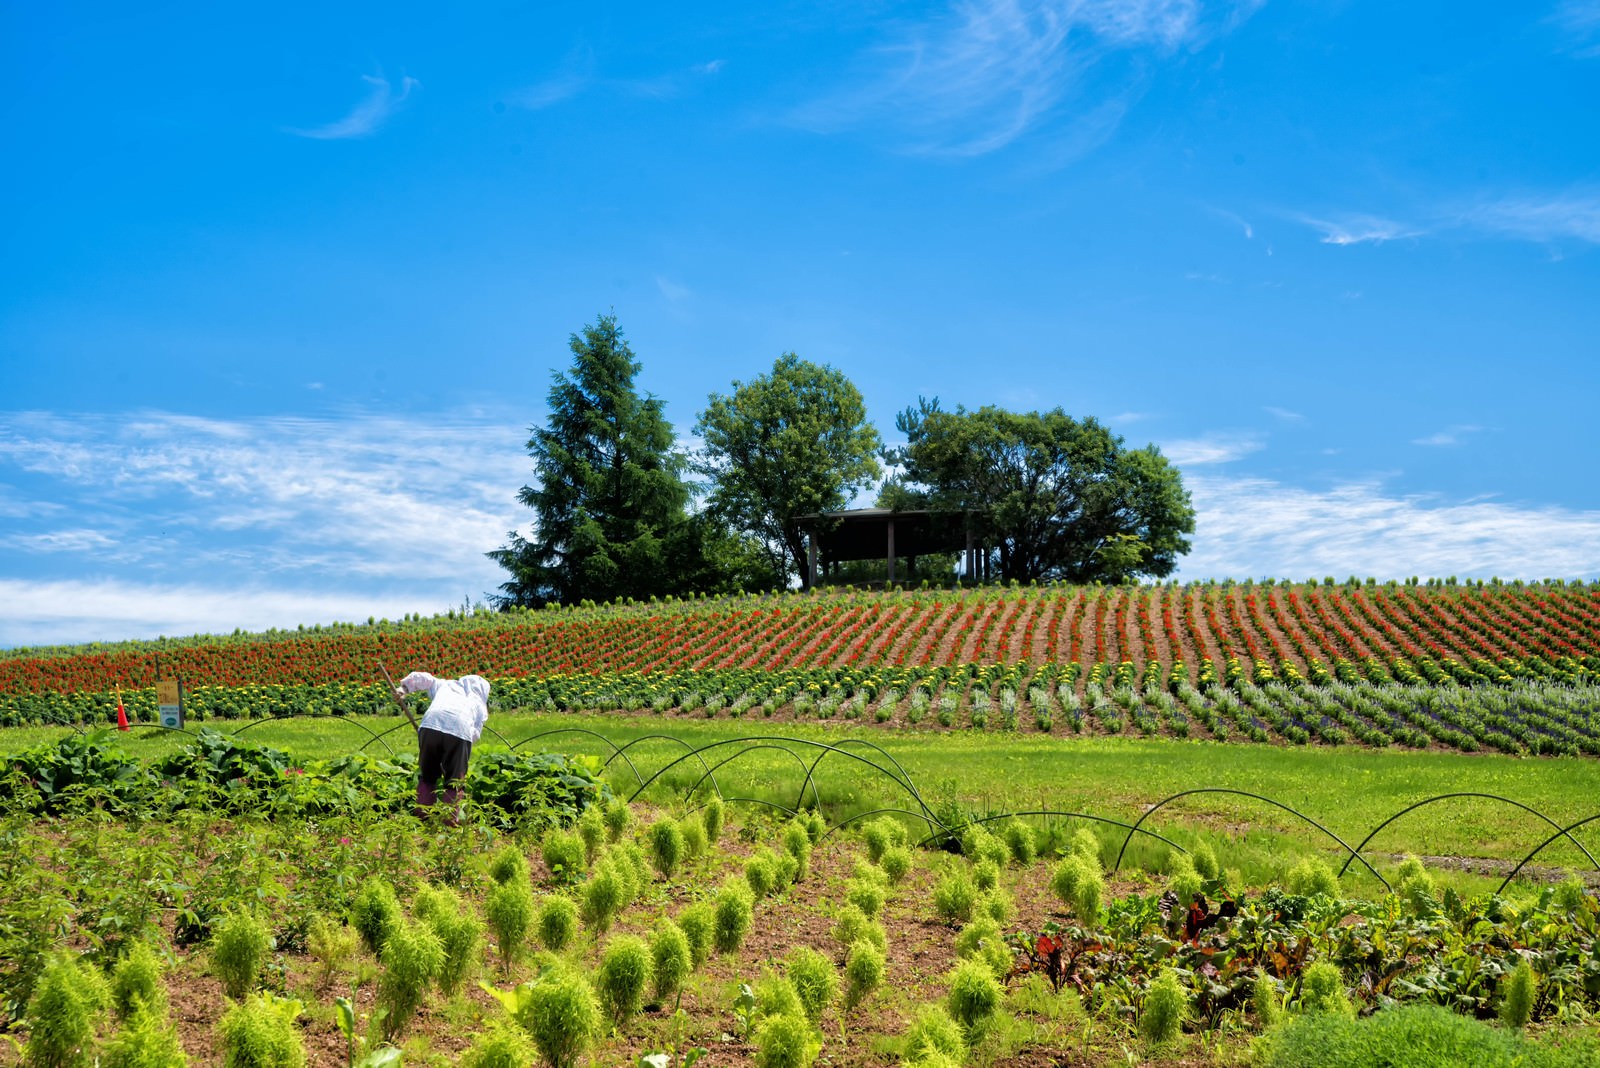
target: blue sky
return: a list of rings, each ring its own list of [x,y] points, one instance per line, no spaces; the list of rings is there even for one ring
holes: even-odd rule
[[[640,379],[686,436],[709,393],[763,372],[785,350],[838,367],[859,385],[881,430],[918,397],[1101,416],[1135,445],[1155,441],[1184,469],[1200,518],[1181,576],[1470,575],[1593,577],[1600,573],[1594,408],[1600,369],[1600,0],[1464,3],[975,0],[958,4],[366,5],[6,5],[0,9],[7,217],[0,231],[0,646],[245,629],[440,610],[482,597],[500,578],[481,554],[529,519],[513,495],[533,474],[522,447],[575,329],[613,310],[644,366]]]

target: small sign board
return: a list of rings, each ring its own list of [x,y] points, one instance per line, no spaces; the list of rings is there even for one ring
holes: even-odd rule
[[[167,728],[180,729],[184,726],[182,703],[182,688],[181,681],[177,679],[158,679],[156,686],[160,725]]]

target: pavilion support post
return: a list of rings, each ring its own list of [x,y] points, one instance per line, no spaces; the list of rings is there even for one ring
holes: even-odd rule
[[[818,551],[815,524],[809,524],[806,531],[807,537],[807,588],[813,588],[817,585],[818,567]]]
[[[892,518],[887,521],[887,582],[891,584],[895,583],[896,573],[895,530],[895,522]]]

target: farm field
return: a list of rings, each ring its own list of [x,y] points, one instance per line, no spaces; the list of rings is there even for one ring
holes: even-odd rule
[[[0,793],[0,1031],[0,1063],[21,1063],[44,1018],[39,992],[137,987],[128,960],[144,961],[146,1008],[116,998],[77,1000],[102,1064],[180,1044],[193,1064],[312,1063],[684,1065],[787,1064],[1236,1064],[1268,1055],[1261,1034],[1434,1003],[1490,1021],[1507,1014],[1519,962],[1534,974],[1528,1032],[1554,1064],[1592,1064],[1600,989],[1600,905],[1589,855],[1600,787],[1597,595],[1588,586],[1248,585],[839,593],[411,620],[305,631],[16,652],[1,658],[0,743],[12,770]],[[395,670],[482,671],[494,679],[492,728],[478,748],[461,826],[409,813],[415,742],[374,676],[380,661]],[[189,733],[153,728],[156,665],[185,679]],[[537,1027],[562,998],[577,998],[570,1048]],[[274,1028],[286,1051],[262,1063],[237,1060],[240,1033],[265,1041]],[[120,698],[136,727],[110,731]],[[1494,1042],[1524,1041],[1496,1022]]]

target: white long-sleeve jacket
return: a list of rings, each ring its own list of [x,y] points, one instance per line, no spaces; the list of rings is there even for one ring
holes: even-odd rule
[[[426,672],[416,671],[404,676],[398,688],[407,693],[426,691],[430,697],[430,706],[418,725],[476,743],[488,718],[487,699],[490,689],[490,682],[478,675],[466,675],[456,679],[440,679]]]

